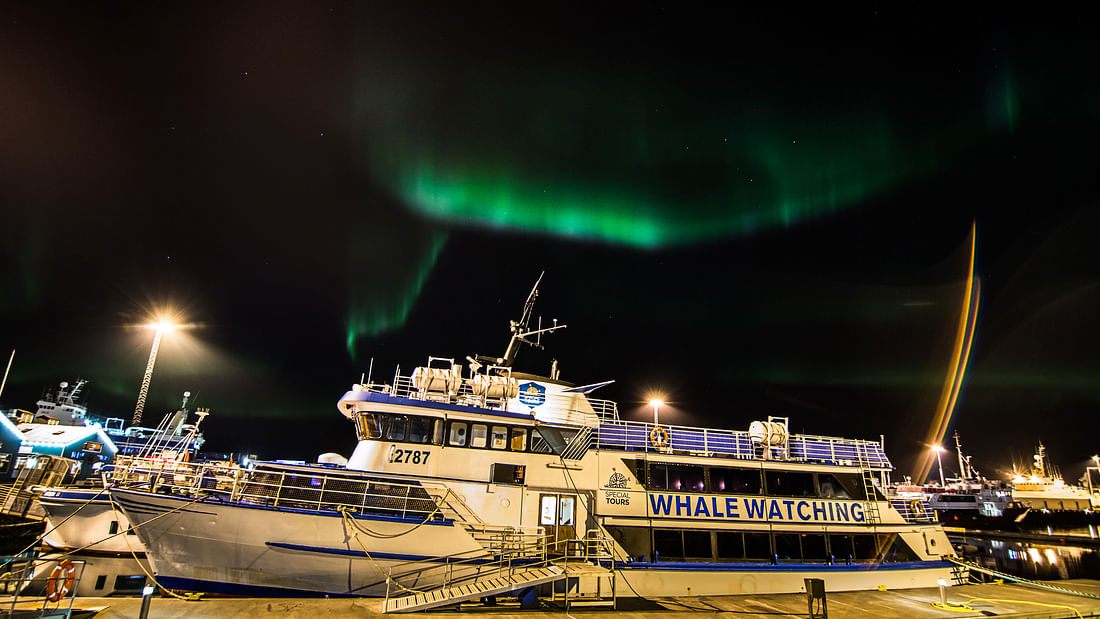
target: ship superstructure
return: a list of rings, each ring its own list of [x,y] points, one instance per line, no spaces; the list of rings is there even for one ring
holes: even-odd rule
[[[771,417],[738,430],[662,425],[620,419],[616,404],[590,395],[607,382],[578,385],[562,380],[556,363],[546,377],[515,370],[516,348],[565,325],[529,328],[537,284],[501,358],[469,357],[467,369],[451,358],[430,357],[426,364],[385,384],[358,383],[339,400],[338,410],[351,421],[359,442],[345,466],[262,463],[231,478],[203,466],[169,477],[142,473],[112,489],[111,496],[135,525],[159,580],[171,588],[272,595],[382,595],[417,592],[486,578],[483,570],[507,563],[513,580],[564,577],[559,562],[578,556],[619,579],[618,595],[680,596],[801,591],[806,577],[821,577],[835,590],[934,586],[938,579],[951,578],[951,544],[924,507],[886,498],[881,489],[891,465],[879,441],[790,434],[787,419]]]

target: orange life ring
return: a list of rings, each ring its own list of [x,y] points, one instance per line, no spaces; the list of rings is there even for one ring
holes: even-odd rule
[[[49,576],[46,583],[46,596],[49,601],[57,601],[63,598],[73,590],[76,569],[74,564],[70,560],[66,559],[60,562],[54,567]]]
[[[649,436],[650,441],[653,446],[658,449],[662,449],[668,446],[670,441],[669,433],[666,429],[659,427],[655,427],[651,432]]]
[[[910,511],[913,515],[918,517],[923,516],[924,512],[924,507],[922,503],[917,499],[913,499],[909,505]]]

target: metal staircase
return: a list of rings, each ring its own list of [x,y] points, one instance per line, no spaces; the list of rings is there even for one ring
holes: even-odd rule
[[[506,575],[478,580],[463,584],[392,598],[387,597],[383,606],[383,612],[388,613],[414,612],[507,593],[567,578],[564,567],[552,564],[513,571]]]
[[[484,521],[456,494],[450,489],[442,485],[431,485],[424,483],[423,488],[439,507],[439,512],[445,517],[465,526],[485,526]]]
[[[589,449],[593,441],[594,437],[593,427],[587,426],[582,426],[570,442],[561,453],[560,457],[564,460],[578,460],[582,459]]]

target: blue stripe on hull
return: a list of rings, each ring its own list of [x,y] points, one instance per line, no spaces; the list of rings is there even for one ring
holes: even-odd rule
[[[213,505],[244,509],[263,510],[323,517],[342,518],[345,513],[333,510],[323,510],[319,511],[282,507],[276,507],[238,502],[222,501],[215,499],[205,499],[192,503],[197,506]],[[189,499],[172,496],[139,492],[124,494],[120,491],[116,491],[114,501],[127,510],[146,513],[160,513],[169,511],[174,508],[141,502],[136,496],[155,496],[159,498],[182,502]],[[430,526],[454,526],[454,521],[450,519],[424,521],[420,518],[357,513],[346,514],[355,520],[394,522]],[[208,515],[217,515],[216,513],[187,509],[179,509],[183,511]]]
[[[379,597],[342,593],[337,593],[259,585],[249,585],[158,575],[157,580],[160,585],[170,590],[191,591],[236,596],[259,597],[338,597],[342,598],[361,597]]]
[[[430,562],[440,564],[432,567],[441,567],[446,565],[449,559],[461,566],[497,563],[501,560],[499,555],[480,557],[461,558],[408,554],[377,552],[370,552],[369,557],[376,559],[386,559],[402,561]],[[269,541],[265,545],[275,548],[320,554],[328,554],[363,558],[367,558],[367,554],[362,550],[338,548],[330,548]],[[543,561],[537,557],[529,559],[515,559],[511,560],[511,565],[522,565]]]
[[[939,569],[952,567],[953,564],[947,561],[916,561],[912,562],[884,563],[880,564],[870,563],[836,564],[831,565],[820,563],[782,563],[777,565],[769,563],[712,563],[664,562],[638,562],[616,563],[616,568],[626,570],[633,569],[646,570],[695,571],[733,571],[742,572],[746,571],[767,572],[805,572],[816,571],[820,572],[904,570]]]

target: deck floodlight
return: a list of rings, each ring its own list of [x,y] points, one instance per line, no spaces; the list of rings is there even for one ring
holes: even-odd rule
[[[649,404],[653,407],[654,417],[654,426],[659,425],[659,408],[664,405],[664,401],[658,398],[654,398],[649,401]]]

